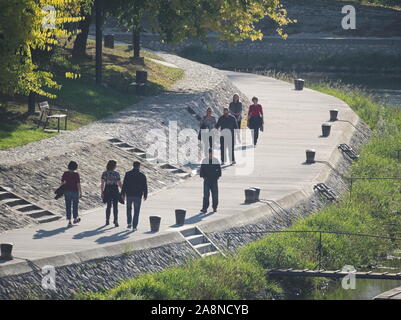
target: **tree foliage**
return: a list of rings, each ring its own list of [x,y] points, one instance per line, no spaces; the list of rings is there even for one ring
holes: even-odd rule
[[[53,74],[36,61],[36,57],[46,56],[58,43],[59,37],[69,37],[72,33],[70,25],[81,20],[79,15],[81,0],[0,0],[0,92],[11,95],[18,94],[27,95],[31,92],[50,97],[54,96],[45,90],[48,88],[60,88],[54,79]],[[50,11],[43,10],[50,6],[55,9],[54,28],[50,25],[53,21],[49,19]]]
[[[262,39],[264,33],[256,27],[256,23],[266,17],[276,22],[279,27],[275,30],[279,35],[286,37],[283,27],[293,21],[287,17],[287,12],[278,0],[162,0],[118,0],[108,4],[110,13],[118,18],[119,22],[130,30],[134,28],[148,29],[159,33],[162,41],[177,42],[190,38],[196,38],[206,42],[208,33],[216,33],[220,40],[224,40],[232,42],[248,39],[255,40]]]

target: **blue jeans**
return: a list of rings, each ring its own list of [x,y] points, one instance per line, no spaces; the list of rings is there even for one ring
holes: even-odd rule
[[[203,210],[207,210],[209,206],[209,202],[210,192],[212,195],[212,205],[213,209],[217,209],[218,203],[218,180],[216,179],[204,179],[203,188],[203,204],[202,208]]]
[[[73,217],[75,220],[78,216],[78,208],[79,198],[79,194],[78,192],[66,191],[64,195],[65,196],[66,212],[67,219],[70,220],[71,218],[71,208],[72,206],[72,211]]]
[[[132,226],[132,228],[137,228],[140,210],[141,205],[142,197],[139,197],[127,196],[127,224]],[[134,205],[134,215],[132,218],[132,205]]]

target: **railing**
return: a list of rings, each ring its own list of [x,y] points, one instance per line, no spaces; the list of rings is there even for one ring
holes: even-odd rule
[[[231,232],[227,232],[222,234],[227,236],[226,245],[228,250],[230,246],[230,237],[234,235],[247,234],[264,234],[287,233],[310,234],[317,234],[319,235],[317,247],[317,257],[318,263],[314,269],[321,270],[324,268],[322,263],[323,257],[323,234],[331,234],[349,236],[362,237],[366,237],[393,241],[401,241],[401,238],[368,234],[360,233],[353,233],[338,231],[333,231],[311,230],[265,230],[263,231],[253,231]]]

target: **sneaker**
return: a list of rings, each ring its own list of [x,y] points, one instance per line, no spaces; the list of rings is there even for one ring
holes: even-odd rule
[[[109,221],[106,221],[105,225],[108,226],[110,224]]]
[[[131,229],[131,225],[129,225],[128,224],[127,229]]]
[[[68,228],[72,227],[72,225],[71,221],[70,221],[67,226]]]
[[[114,222],[115,227],[119,227],[119,226],[118,222]]]
[[[137,231],[137,228],[133,228],[133,231]]]
[[[231,165],[235,165],[237,163],[234,161],[232,161]]]
[[[82,220],[79,218],[77,218],[73,220],[73,223],[76,224],[80,222]]]
[[[213,211],[213,213],[217,212],[217,208],[214,208]]]
[[[201,209],[200,212],[205,214],[206,212],[207,214],[207,210],[205,209]]]

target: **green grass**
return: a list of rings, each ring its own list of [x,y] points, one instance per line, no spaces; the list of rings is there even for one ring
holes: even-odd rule
[[[141,275],[133,279],[123,281],[113,289],[95,293],[82,293],[76,298],[85,299],[172,299],[222,299],[275,298],[296,298],[308,296],[324,281],[310,278],[270,278],[263,275],[266,268],[315,268],[318,263],[318,234],[278,233],[266,236],[239,249],[237,253],[227,258],[221,257],[193,261],[181,267],[166,270],[161,272]],[[339,201],[294,223],[286,230],[291,231],[311,230],[334,231],[401,237],[401,219],[393,213],[401,208],[401,185],[399,181],[385,180],[387,181],[354,181],[352,197],[346,192]],[[401,108],[386,108],[374,102],[374,98],[360,89],[331,84],[319,83],[310,86],[322,92],[333,95],[347,102],[373,130],[373,137],[361,150],[359,160],[353,164],[349,176],[401,177],[401,162],[397,160],[396,150],[401,148]],[[382,239],[341,235],[324,234],[322,243],[323,265],[326,269],[340,269],[346,265],[368,269],[379,261],[388,253],[400,248],[401,243]]]
[[[129,88],[129,84],[135,81],[135,71],[140,70],[147,70],[149,85],[146,95],[156,95],[170,88],[177,81],[183,77],[184,70],[169,67],[155,63],[148,58],[163,60],[154,54],[142,51],[145,61],[145,65],[141,65],[131,59],[132,52],[127,50],[127,45],[118,45],[113,49],[104,48],[103,79],[104,86],[96,86],[95,81],[94,41],[89,39],[87,49],[89,58],[75,66],[68,60],[71,43],[67,44],[66,49],[58,48],[52,59],[51,67],[55,74],[57,82],[62,86],[61,90],[53,91],[58,97],[54,100],[43,97],[38,97],[37,101],[47,100],[51,106],[69,109],[69,120],[68,129],[73,130],[118,112],[141,100],[142,96],[138,96]],[[25,115],[27,107],[23,97],[8,98],[0,97],[0,150],[7,149],[50,137],[55,133],[47,133],[37,127],[38,115]],[[80,74],[80,78],[73,80],[65,78],[64,73],[71,70]],[[50,128],[55,128],[55,123],[51,123]]]

